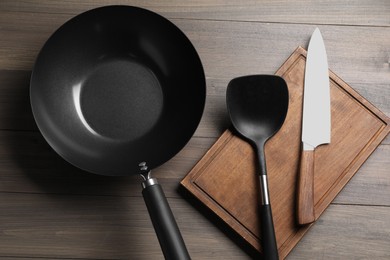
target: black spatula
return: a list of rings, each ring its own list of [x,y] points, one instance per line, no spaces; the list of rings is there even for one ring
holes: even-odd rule
[[[278,259],[278,253],[270,203],[267,181],[267,176],[264,149],[265,142],[272,137],[281,127],[285,119],[287,112],[289,99],[287,86],[285,82],[281,77],[270,75],[253,75],[233,79],[229,84],[227,90],[227,105],[229,114],[234,128],[256,149],[258,157],[260,169],[259,177],[261,192],[262,203],[260,213],[262,246],[265,259]]]

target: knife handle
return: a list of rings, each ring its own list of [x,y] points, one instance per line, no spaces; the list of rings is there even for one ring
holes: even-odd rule
[[[314,150],[302,150],[299,175],[298,179],[297,196],[297,220],[300,225],[309,224],[315,221],[314,206]]]

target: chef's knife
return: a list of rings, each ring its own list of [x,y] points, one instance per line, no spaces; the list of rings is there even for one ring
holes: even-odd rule
[[[297,201],[297,218],[299,224],[307,224],[315,221],[314,206],[314,175],[315,165],[314,152],[317,146],[330,142],[331,129],[330,114],[330,91],[329,87],[330,83],[329,78],[327,57],[322,35],[317,27],[311,37],[308,48],[305,71],[303,106],[302,139],[302,150],[300,162],[300,169],[298,182]]]

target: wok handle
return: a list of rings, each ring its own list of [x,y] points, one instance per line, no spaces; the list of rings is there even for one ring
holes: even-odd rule
[[[160,184],[157,183],[156,179],[152,178],[143,182],[143,189],[142,193],[152,222],[165,258],[171,260],[183,260],[190,259],[190,257],[174,217],[164,193]]]

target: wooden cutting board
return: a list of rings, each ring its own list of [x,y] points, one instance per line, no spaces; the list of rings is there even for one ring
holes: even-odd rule
[[[184,187],[204,204],[245,241],[261,253],[261,244],[258,209],[259,201],[259,190],[257,169],[254,151],[251,146],[227,129],[216,142],[181,182]],[[315,167],[314,186],[315,217],[318,218],[390,131],[390,119],[361,96],[330,70],[331,114],[332,132],[330,144],[318,147],[315,151]],[[309,229],[310,225],[300,226],[296,224],[295,205],[296,186],[299,163],[301,141],[302,97],[304,81],[304,72],[306,57],[306,51],[299,46],[276,73],[286,80],[289,90],[289,110],[284,124],[279,132],[267,142],[265,150],[269,183],[269,189],[279,254],[283,260]]]

